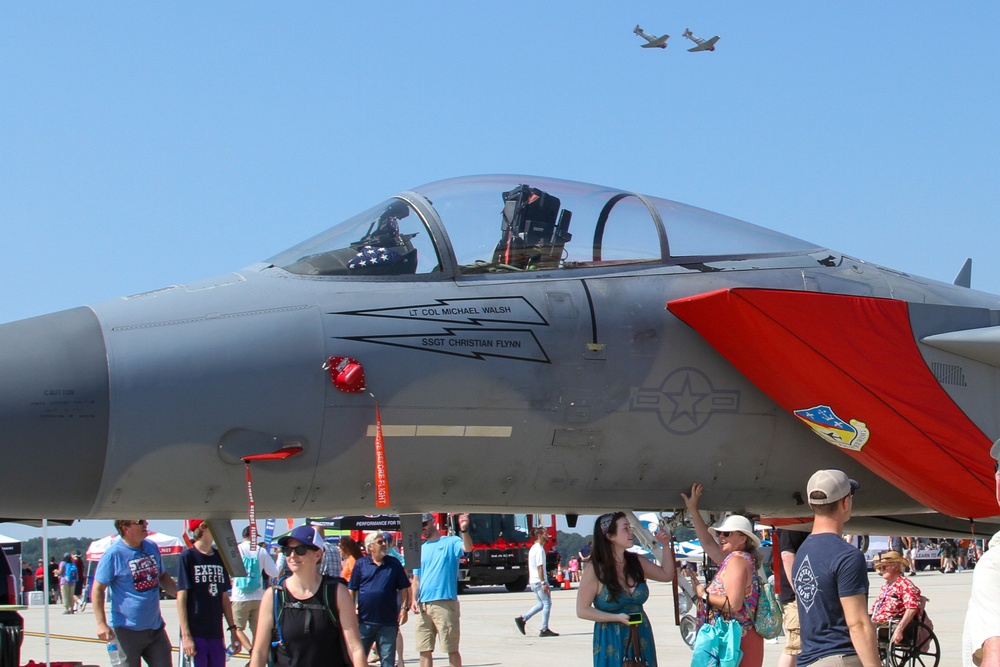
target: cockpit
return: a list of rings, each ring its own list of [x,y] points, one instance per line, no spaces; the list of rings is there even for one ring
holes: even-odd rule
[[[395,196],[270,259],[270,263],[294,274],[316,276],[416,276],[434,274],[460,277],[521,274],[626,265],[654,265],[703,266],[714,261],[800,256],[819,250],[816,245],[736,219],[664,199],[593,185],[548,178],[521,176],[474,176],[435,182]]]

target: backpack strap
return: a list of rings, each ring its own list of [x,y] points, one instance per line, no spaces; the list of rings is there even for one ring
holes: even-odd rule
[[[272,640],[271,644],[272,650],[272,662],[274,658],[274,651],[280,646],[284,644],[283,635],[281,628],[281,618],[283,614],[284,604],[284,581],[283,581],[272,587],[274,599],[273,602],[274,630],[272,632]]]
[[[339,614],[337,603],[337,587],[341,584],[347,585],[346,581],[340,577],[335,577],[323,576],[323,584],[324,603],[330,615],[335,627],[340,631]],[[331,594],[334,602],[331,605]]]

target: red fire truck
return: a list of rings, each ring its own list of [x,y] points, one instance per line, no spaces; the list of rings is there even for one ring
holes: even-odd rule
[[[504,585],[508,591],[517,592],[524,591],[528,583],[528,552],[534,543],[530,533],[536,522],[541,523],[541,517],[529,514],[474,514],[470,515],[469,528],[474,547],[472,553],[460,559],[459,587],[486,585]],[[551,515],[548,528],[550,539],[546,544],[547,558],[546,571],[557,556],[554,550],[556,541],[555,515]],[[453,531],[458,532],[458,515],[450,515],[450,519]]]

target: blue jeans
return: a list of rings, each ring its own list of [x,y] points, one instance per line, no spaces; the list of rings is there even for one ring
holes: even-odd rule
[[[359,629],[363,650],[366,657],[374,642],[377,647],[381,667],[394,667],[395,663],[396,643],[398,631],[398,626],[382,626],[359,622]]]
[[[530,611],[523,615],[525,622],[540,611],[542,612],[542,625],[541,630],[548,630],[549,619],[551,608],[551,594],[543,589],[543,584],[540,582],[531,585],[531,589],[536,595],[538,602]]]

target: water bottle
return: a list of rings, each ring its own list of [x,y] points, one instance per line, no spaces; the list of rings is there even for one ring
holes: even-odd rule
[[[241,643],[237,640],[232,642],[226,649],[226,661],[229,661],[232,657],[235,654],[239,651],[241,647]]]
[[[124,650],[120,646],[116,637],[107,642],[107,649],[109,656],[111,667],[124,667],[128,661]]]

